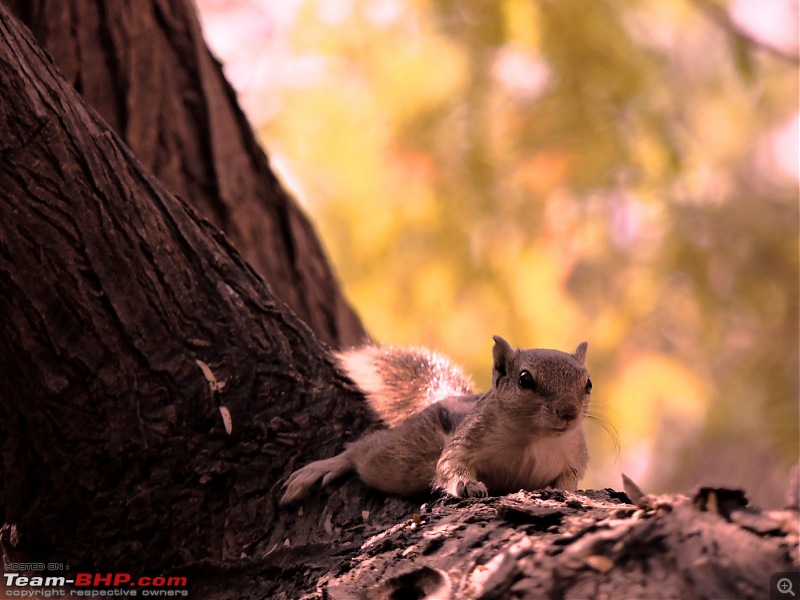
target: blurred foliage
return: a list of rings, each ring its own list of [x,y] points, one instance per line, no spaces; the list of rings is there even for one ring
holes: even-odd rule
[[[261,126],[264,143],[318,226],[347,293],[375,338],[383,342],[421,344],[441,349],[469,367],[483,386],[489,385],[491,334],[501,334],[519,346],[569,349],[588,339],[596,408],[620,432],[620,452],[602,429],[588,425],[593,459],[587,486],[617,486],[623,470],[649,490],[686,489],[699,482],[746,485],[760,501],[774,505],[784,471],[798,459],[798,176],[781,169],[787,153],[797,161],[798,63],[748,33],[728,16],[729,6],[709,1],[515,0],[298,0],[261,4],[283,44],[269,59],[286,65],[271,81],[247,91],[247,105],[271,107]],[[205,0],[206,24],[243,2]],[[236,47],[252,64],[258,60],[241,41]],[[796,34],[797,5],[787,9]]]

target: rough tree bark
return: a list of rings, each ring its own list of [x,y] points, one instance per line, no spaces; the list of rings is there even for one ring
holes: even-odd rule
[[[581,495],[547,491],[476,501],[439,501],[423,511],[416,502],[381,497],[350,480],[293,509],[280,511],[275,504],[279,483],[300,462],[332,454],[371,423],[360,397],[333,368],[326,347],[284,306],[218,230],[165,190],[100,118],[61,77],[31,36],[0,6],[0,315],[0,375],[5,384],[0,397],[0,509],[4,524],[0,533],[4,558],[24,562],[67,562],[75,569],[188,575],[194,598],[263,598],[312,592],[333,597],[440,597],[449,590],[456,597],[766,597],[771,573],[798,569],[797,509],[767,513],[745,507],[740,493],[708,489],[694,499],[638,497],[634,508],[623,494],[608,490]]]
[[[690,498],[683,496],[641,497],[633,507],[626,495],[609,489],[579,493],[549,490],[511,494],[504,497],[481,500],[444,501],[366,541],[347,556],[340,573],[333,571],[319,581],[316,598],[475,598],[500,600],[510,598],[630,598],[651,600],[661,598],[701,598],[728,599],[770,597],[770,580],[775,573],[798,571],[797,509],[765,513],[747,507],[747,500],[739,490],[705,488]]]
[[[289,537],[301,543],[318,534],[311,525],[278,519],[273,491],[301,454],[329,454],[369,422],[359,396],[334,372],[324,345],[280,301],[216,228],[168,193],[60,75],[29,33],[0,6],[0,313],[0,374],[8,384],[0,396],[0,448],[3,456],[0,498],[8,555],[23,559],[63,561],[86,567],[162,569],[203,559],[225,560],[263,554]],[[341,496],[333,524],[361,517],[361,507]],[[318,519],[332,508],[321,503],[308,517]],[[228,414],[233,430],[225,432]]]
[[[193,3],[188,0],[5,0],[8,7],[28,26],[52,57],[65,77],[122,138],[144,166],[174,194],[180,196],[225,233],[253,267],[267,279],[275,295],[289,305],[314,331],[318,338],[336,347],[349,346],[364,340],[367,336],[356,314],[345,301],[310,222],[277,181],[218,63],[204,42]]]

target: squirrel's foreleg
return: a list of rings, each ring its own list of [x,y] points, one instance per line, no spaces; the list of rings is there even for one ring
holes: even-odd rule
[[[465,423],[450,444],[445,447],[437,464],[433,487],[453,496],[458,497],[488,497],[488,490],[486,485],[478,480],[476,470],[471,464],[469,438],[474,440],[475,436],[465,436],[463,429],[470,429],[470,423]]]
[[[561,489],[570,491],[574,491],[577,489],[580,479],[580,475],[577,470],[573,468],[569,468],[559,475],[553,482],[551,487],[555,489]]]
[[[488,497],[488,490],[485,484],[477,480],[477,473],[465,463],[453,458],[447,458],[443,456],[437,465],[436,476],[434,482],[434,487],[452,496],[464,498],[473,497]]]
[[[572,491],[576,490],[580,481],[583,477],[589,460],[589,456],[584,433],[580,431],[577,456],[573,463],[560,474],[556,478],[552,484],[554,488]]]
[[[293,472],[284,485],[286,490],[280,501],[281,506],[290,504],[303,498],[307,495],[308,491],[318,480],[322,479],[322,487],[326,486],[335,479],[353,470],[354,466],[347,449],[335,457],[313,462]]]

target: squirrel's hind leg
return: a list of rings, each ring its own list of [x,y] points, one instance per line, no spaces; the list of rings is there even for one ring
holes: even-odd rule
[[[444,408],[434,405],[395,428],[376,431],[358,441],[349,448],[355,469],[364,483],[389,494],[406,497],[425,493],[430,491],[437,461],[442,449],[449,439],[442,427],[440,413]]]
[[[353,470],[354,467],[347,450],[334,457],[313,462],[293,472],[284,485],[286,490],[280,501],[281,506],[290,504],[305,497],[309,489],[321,478],[323,488],[337,478]]]

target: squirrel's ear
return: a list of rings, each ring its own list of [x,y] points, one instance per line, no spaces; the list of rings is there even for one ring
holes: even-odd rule
[[[581,366],[585,366],[587,352],[588,346],[588,342],[584,341],[578,345],[573,355],[577,360]]]
[[[507,375],[508,366],[513,354],[513,350],[506,340],[499,336],[492,336],[495,343],[493,350],[493,363],[492,384],[496,387],[499,379]]]

